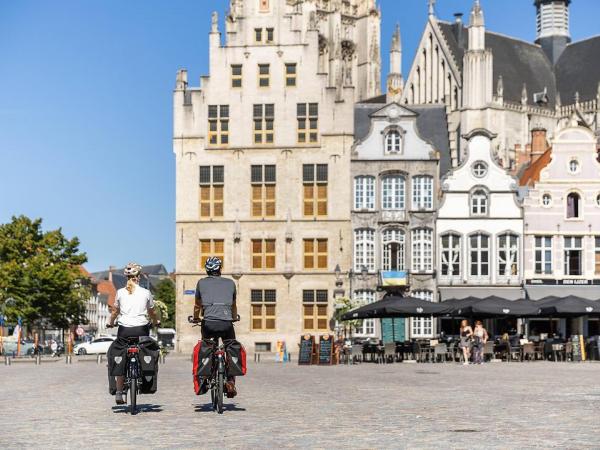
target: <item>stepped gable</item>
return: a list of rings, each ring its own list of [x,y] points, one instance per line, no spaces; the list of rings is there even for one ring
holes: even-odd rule
[[[576,92],[579,92],[581,102],[595,99],[597,95],[600,78],[600,36],[596,36],[588,39],[573,43],[568,45],[559,59],[555,67],[556,79],[558,87],[563,103],[570,104],[575,97]]]
[[[533,98],[533,93],[543,92],[545,87],[547,88],[549,102],[547,106],[554,107],[556,96],[556,83],[552,66],[541,47],[541,46],[493,32],[485,31],[486,47],[492,50],[493,60],[493,70],[494,92],[496,91],[499,76],[503,76],[504,92],[504,99],[516,103],[520,103],[523,86],[525,83],[528,93],[528,104],[535,105]],[[463,68],[463,58],[465,49],[468,48],[468,29],[463,26],[460,42],[458,42],[456,32],[458,25],[438,20],[438,25],[445,38],[450,50],[453,54],[461,72]]]

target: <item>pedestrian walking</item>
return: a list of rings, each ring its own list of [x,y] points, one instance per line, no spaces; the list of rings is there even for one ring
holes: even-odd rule
[[[475,326],[473,333],[473,339],[474,361],[475,364],[482,364],[483,360],[483,352],[485,344],[489,338],[487,331],[480,320],[477,320]]]
[[[459,345],[463,352],[463,356],[464,360],[463,365],[468,365],[470,357],[471,341],[473,334],[473,330],[466,319],[462,320],[460,330],[460,343]]]

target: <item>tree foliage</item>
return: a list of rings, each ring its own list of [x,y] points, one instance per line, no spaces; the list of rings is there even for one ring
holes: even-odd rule
[[[162,326],[173,328],[175,327],[175,315],[176,299],[174,283],[169,279],[163,279],[157,285],[154,295],[156,302],[156,306],[160,314]]]
[[[89,288],[79,280],[82,278],[79,266],[87,261],[87,256],[79,251],[79,241],[76,237],[68,240],[60,229],[43,232],[41,219],[33,220],[25,216],[12,217],[11,222],[0,225],[0,301],[6,305],[5,312],[9,321],[14,322],[18,316],[22,317],[25,323],[32,325],[39,324],[42,319],[46,319],[52,325],[59,328],[65,328],[72,324],[81,323],[85,320],[85,306],[89,293]],[[15,299],[13,304],[8,306],[5,302],[9,298]]]

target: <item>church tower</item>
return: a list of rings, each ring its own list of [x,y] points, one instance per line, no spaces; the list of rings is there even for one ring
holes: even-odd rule
[[[546,54],[553,65],[556,63],[569,42],[571,41],[569,30],[569,5],[571,0],[535,0],[537,29],[536,43],[540,44]]]

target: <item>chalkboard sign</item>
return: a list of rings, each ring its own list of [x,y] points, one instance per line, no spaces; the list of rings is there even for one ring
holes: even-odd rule
[[[571,335],[572,351],[572,360],[578,362],[583,360],[582,349],[581,345],[580,336],[578,335],[573,335],[572,337]]]
[[[300,365],[310,365],[312,362],[312,357],[314,345],[314,337],[308,334],[301,336],[299,352],[298,363]]]
[[[322,335],[319,340],[319,344],[318,365],[331,365],[333,361],[333,336],[329,335]]]

